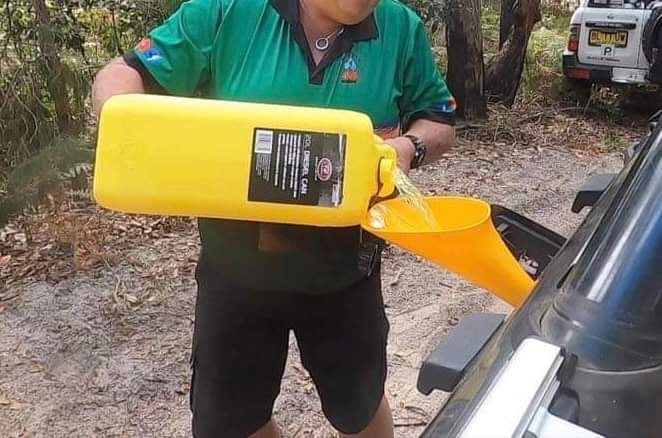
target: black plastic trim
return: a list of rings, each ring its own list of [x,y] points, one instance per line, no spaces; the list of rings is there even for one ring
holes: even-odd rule
[[[507,315],[492,313],[476,313],[465,317],[460,323],[424,361],[419,372],[417,387],[421,393],[428,395],[435,389],[448,392],[452,392],[464,375],[468,367],[503,323]]]
[[[576,195],[572,205],[571,210],[574,213],[579,213],[586,207],[591,207],[596,204],[605,191],[606,191],[616,177],[616,174],[598,174],[592,176],[585,182]]]
[[[492,220],[495,227],[513,255],[520,263],[527,262],[526,270],[533,279],[539,278],[542,273],[566,242],[565,238],[559,234],[530,219],[507,208],[493,203],[491,207],[492,213]]]

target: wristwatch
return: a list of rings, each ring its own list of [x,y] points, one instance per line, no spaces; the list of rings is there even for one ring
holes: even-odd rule
[[[414,135],[410,134],[406,134],[405,137],[412,141],[415,147],[415,151],[410,166],[411,169],[415,169],[421,166],[425,159],[427,149],[424,143],[421,139]]]

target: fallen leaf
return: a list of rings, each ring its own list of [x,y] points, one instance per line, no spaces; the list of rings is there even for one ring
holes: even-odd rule
[[[7,255],[0,257],[0,266],[4,266],[8,264],[11,259],[12,256],[10,255]]]
[[[27,404],[2,398],[0,398],[0,407],[7,407],[10,409],[14,410],[18,410],[23,408],[27,406]]]
[[[138,298],[134,295],[130,294],[126,294],[125,297],[125,298],[128,302],[132,304],[136,304],[138,302]]]
[[[423,409],[419,407],[411,405],[408,405],[404,408],[408,411],[418,414],[426,419],[428,416],[427,412]]]
[[[401,276],[403,272],[401,268],[396,274],[394,278],[394,279],[389,282],[389,286],[394,287],[392,286],[396,286],[399,283],[400,279]]]
[[[35,269],[34,266],[29,265],[27,266],[26,266],[20,271],[19,278],[24,278],[34,273]]]

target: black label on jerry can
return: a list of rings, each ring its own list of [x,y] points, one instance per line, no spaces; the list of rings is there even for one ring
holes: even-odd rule
[[[343,195],[343,170],[346,146],[346,136],[337,134],[276,130],[259,128],[254,130],[254,135],[248,198],[249,201],[267,202],[330,207],[337,207],[341,204]]]

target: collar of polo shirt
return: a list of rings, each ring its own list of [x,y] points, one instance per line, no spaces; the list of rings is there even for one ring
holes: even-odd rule
[[[310,71],[311,82],[315,84],[321,84],[324,70],[334,61],[350,50],[354,42],[375,39],[379,37],[379,31],[375,19],[374,12],[361,22],[354,25],[345,26],[345,31],[339,35],[335,42],[319,64],[315,65],[300,19],[299,0],[269,0],[274,8],[292,28],[293,35],[295,39],[307,55],[308,65]]]
[[[350,40],[355,41],[367,40],[377,38],[379,34],[374,15],[372,12],[368,17],[358,24],[346,26],[343,35]],[[298,26],[299,22],[299,0],[270,0],[272,5],[287,22],[294,26]]]

